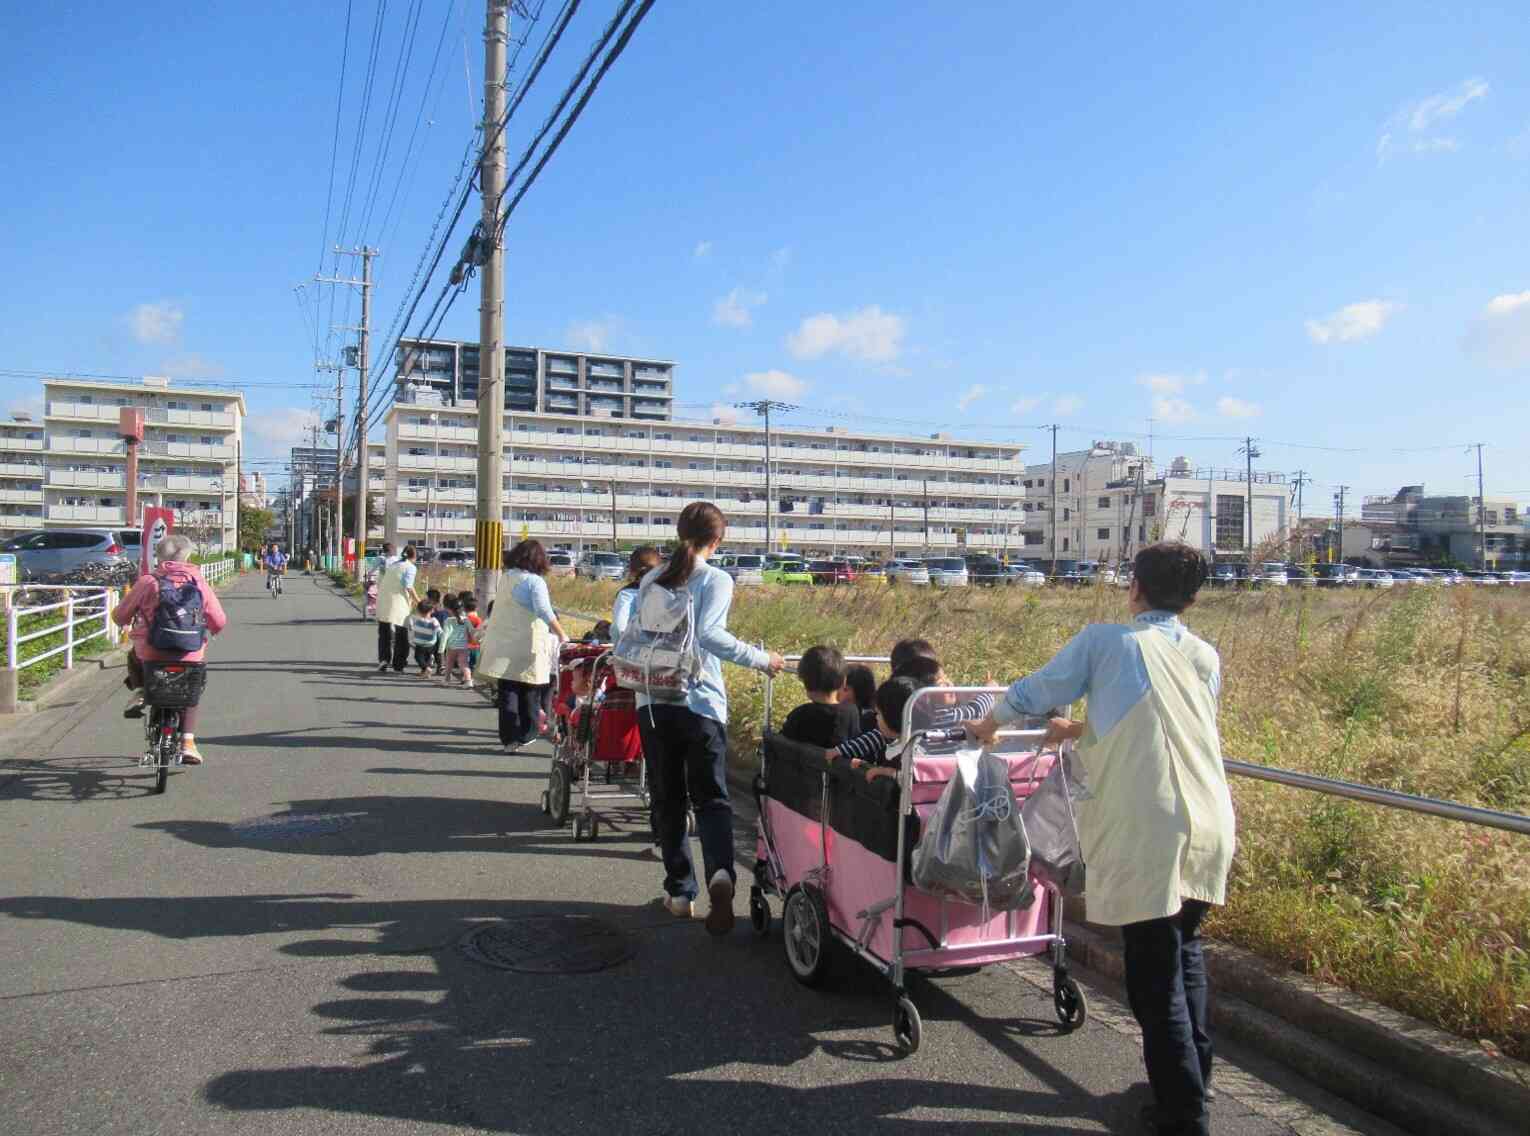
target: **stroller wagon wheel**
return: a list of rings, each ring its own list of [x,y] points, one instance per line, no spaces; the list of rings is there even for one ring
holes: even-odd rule
[[[547,790],[543,790],[540,796],[540,806],[541,812],[545,815],[549,813],[550,809],[550,792]]]
[[[567,765],[555,761],[552,766],[549,779],[548,796],[548,815],[555,826],[560,827],[568,823],[571,787]]]
[[[788,893],[783,908],[783,942],[788,963],[795,978],[804,985],[813,986],[820,980],[825,970],[831,942],[831,933],[825,904],[820,893],[815,889],[799,884]]]
[[[751,892],[749,905],[751,925],[757,937],[762,938],[768,937],[771,929],[772,916],[769,904],[760,890],[757,886]]]
[[[922,1021],[917,1008],[910,998],[905,995],[899,998],[894,1010],[893,1029],[895,1039],[899,1047],[906,1052],[911,1054],[918,1051],[922,1036]]]
[[[1083,1024],[1088,1018],[1088,1001],[1082,989],[1072,977],[1054,973],[1054,1005],[1059,1022],[1067,1030],[1071,1032]]]

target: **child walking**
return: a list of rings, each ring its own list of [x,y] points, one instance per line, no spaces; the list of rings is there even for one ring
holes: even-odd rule
[[[433,605],[429,599],[421,599],[409,624],[409,633],[415,661],[419,668],[419,676],[424,677],[429,674],[441,638],[442,628],[434,613]]]
[[[461,684],[466,687],[472,687],[470,652],[477,641],[477,630],[462,612],[460,599],[454,595],[448,595],[444,601],[449,614],[442,633],[445,681],[450,683],[454,674],[461,670]]]

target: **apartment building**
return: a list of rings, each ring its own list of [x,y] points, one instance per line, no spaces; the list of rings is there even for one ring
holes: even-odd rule
[[[1395,494],[1368,496],[1362,500],[1361,520],[1345,525],[1343,554],[1346,559],[1361,559],[1399,567],[1448,561],[1471,566],[1483,565],[1488,568],[1517,569],[1530,562],[1530,541],[1527,537],[1525,511],[1516,499],[1500,496],[1428,495],[1423,485],[1402,486]]]
[[[505,395],[507,412],[609,416],[660,421],[672,418],[674,364],[666,361],[528,347],[505,347]],[[476,404],[479,384],[479,344],[463,341],[404,339],[400,344],[395,378],[400,401],[457,406]]]
[[[1023,544],[1026,555],[1034,560],[1050,558],[1054,536],[1054,499],[1056,559],[1116,562],[1130,558],[1142,545],[1161,539],[1182,540],[1214,558],[1247,556],[1249,500],[1252,495],[1254,547],[1287,536],[1291,522],[1289,487],[1284,474],[1254,470],[1251,488],[1246,470],[1192,467],[1187,458],[1178,457],[1162,472],[1131,443],[1101,441],[1085,450],[1058,454],[1054,475],[1052,463],[1026,465],[1022,481],[1025,489]]]
[[[17,414],[0,422],[0,537],[7,537],[21,531],[42,527],[45,472],[45,432],[43,424],[26,414]]]
[[[45,403],[42,494],[42,521],[45,526],[102,527],[134,525],[138,519],[126,517],[125,448],[119,432],[120,409],[133,406],[145,410],[145,438],[139,449],[138,503],[175,509],[178,526],[209,548],[232,548],[237,544],[238,468],[246,408],[242,393],[174,386],[169,378],[148,377],[135,383],[53,378],[43,381]]]
[[[712,499],[731,519],[726,545],[736,551],[766,552],[764,428],[720,421],[647,421],[577,415],[506,413],[505,530],[512,540],[527,535],[568,551],[669,541],[680,509],[691,500]],[[772,432],[775,546],[807,554],[908,555],[1013,550],[1018,544],[1022,499],[1018,444],[960,441],[942,435],[889,437],[840,428],[775,427]],[[404,402],[391,407],[387,419],[388,539],[448,548],[472,546],[475,517],[477,452],[476,407]]]

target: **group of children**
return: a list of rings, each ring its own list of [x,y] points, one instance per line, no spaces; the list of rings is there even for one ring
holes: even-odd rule
[[[877,686],[871,669],[861,664],[848,665],[842,653],[832,646],[814,646],[803,654],[796,669],[809,701],[791,711],[782,726],[780,733],[789,740],[824,748],[827,760],[848,759],[853,769],[865,769],[868,780],[896,775],[901,755],[897,747],[907,702],[922,688],[951,685],[931,644],[923,639],[899,640],[890,654],[891,677]],[[962,705],[943,706],[934,716],[934,724],[945,725],[981,719],[993,708],[994,696],[983,692]]]
[[[410,639],[420,676],[424,677],[432,673],[450,683],[457,674],[461,685],[469,687],[473,684],[472,670],[477,666],[483,620],[477,613],[477,602],[474,593],[468,590],[443,596],[438,589],[431,588],[420,602],[410,623]]]

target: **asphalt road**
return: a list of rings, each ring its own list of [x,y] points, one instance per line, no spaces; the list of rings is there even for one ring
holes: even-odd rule
[[[375,630],[326,584],[297,575],[278,601],[251,575],[226,596],[232,626],[216,643],[200,738],[208,764],[176,773],[162,797],[135,763],[142,732],[121,718],[120,669],[106,672],[0,738],[0,1127],[10,1133],[393,1133],[441,1130],[532,1133],[1127,1132],[1146,1095],[1133,1025],[1109,987],[1085,978],[1095,1010],[1086,1028],[1063,1035],[1053,1019],[1048,970],[1031,962],[915,983],[925,1022],[923,1049],[905,1058],[892,1046],[887,986],[860,963],[841,961],[825,990],[804,990],[789,977],[778,936],[757,942],[745,920],[722,942],[654,907],[662,872],[646,850],[641,817],[617,818],[592,845],[550,829],[537,804],[547,771],[546,753],[507,757],[497,747],[491,709],[469,692],[374,671]],[[1225,1051],[1218,1073],[1215,1131],[1236,1134],[1392,1132],[1267,1062]],[[600,916],[624,930],[632,956],[593,974],[529,974],[493,969],[469,958],[457,945],[471,929],[495,921],[574,915]],[[535,937],[565,923],[520,924]]]

